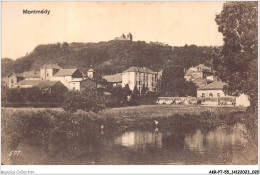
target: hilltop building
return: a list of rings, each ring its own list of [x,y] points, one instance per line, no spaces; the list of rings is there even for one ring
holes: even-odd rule
[[[138,91],[141,92],[142,87],[144,87],[148,89],[150,91],[157,92],[157,72],[153,72],[153,71],[145,67],[130,67],[130,68],[122,72],[122,87],[125,87],[126,84],[128,84],[130,89],[131,90],[133,91],[136,85]]]
[[[115,40],[128,41],[132,41],[133,39],[133,35],[129,32],[130,33],[126,36],[125,37],[124,32],[120,37],[116,37]]]

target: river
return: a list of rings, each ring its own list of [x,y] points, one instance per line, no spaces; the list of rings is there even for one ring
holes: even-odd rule
[[[25,164],[68,165],[133,165],[137,164],[142,165],[156,165],[156,164],[171,165],[208,164],[208,165],[225,164],[231,164],[236,161],[239,165],[239,153],[247,141],[243,136],[243,132],[245,132],[245,128],[241,124],[236,124],[230,127],[222,125],[209,129],[208,127],[204,128],[195,128],[190,129],[189,127],[174,129],[165,129],[156,127],[147,129],[139,128],[115,133],[102,129],[93,132],[56,134],[45,136],[36,136],[26,137],[21,140],[15,150],[17,154],[12,153],[8,159],[7,164]]]

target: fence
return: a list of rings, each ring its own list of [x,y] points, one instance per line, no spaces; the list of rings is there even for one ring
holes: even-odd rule
[[[216,106],[221,105],[219,106],[226,105],[224,106],[231,105],[236,106],[236,98],[234,97],[158,97],[156,104],[166,104],[183,105],[203,105]]]

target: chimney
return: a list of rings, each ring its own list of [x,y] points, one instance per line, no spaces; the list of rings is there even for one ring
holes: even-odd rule
[[[146,67],[143,67],[144,70],[146,70]]]

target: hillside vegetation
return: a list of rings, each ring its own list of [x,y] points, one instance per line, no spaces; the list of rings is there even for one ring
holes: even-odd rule
[[[161,45],[153,43],[147,43],[143,41],[132,42],[130,41],[121,41],[111,40],[113,41],[94,43],[61,43],[42,45],[36,46],[34,50],[26,55],[15,60],[8,58],[2,58],[2,76],[6,76],[11,72],[15,72],[19,73],[25,71],[35,69],[39,69],[43,64],[53,62],[65,68],[76,67],[85,73],[90,68],[91,64],[99,74],[112,74],[120,72],[132,66],[145,66],[155,71],[158,71],[169,65],[179,65],[185,68],[203,63],[210,66],[214,57],[214,47],[199,47],[194,45],[179,47],[174,47],[166,45]]]

